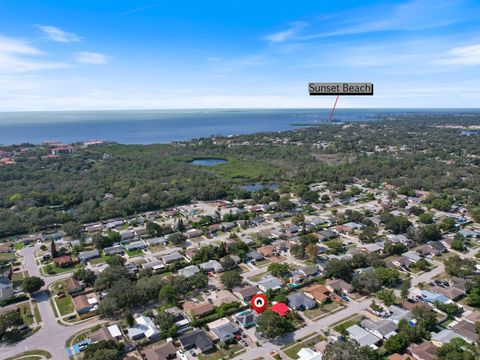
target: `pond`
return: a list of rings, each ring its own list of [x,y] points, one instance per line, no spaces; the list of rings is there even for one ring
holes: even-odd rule
[[[242,189],[250,192],[254,192],[265,189],[269,189],[274,190],[278,189],[280,185],[277,183],[256,183],[254,184],[249,184],[241,186],[239,187]]]
[[[227,160],[223,159],[210,158],[207,158],[203,159],[196,159],[192,161],[191,160],[191,164],[199,166],[215,166],[221,164],[227,163]]]

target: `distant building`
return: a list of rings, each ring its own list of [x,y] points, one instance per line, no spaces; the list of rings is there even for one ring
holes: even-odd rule
[[[14,292],[13,285],[8,279],[0,278],[0,301],[6,300],[10,299],[14,297]]]

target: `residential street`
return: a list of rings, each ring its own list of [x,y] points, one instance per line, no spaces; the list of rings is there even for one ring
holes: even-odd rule
[[[103,322],[103,320],[93,319],[89,321],[74,325],[68,326],[63,326],[58,323],[52,308],[49,302],[49,297],[46,291],[41,291],[35,296],[42,319],[41,328],[39,331],[20,342],[9,346],[4,344],[0,345],[0,352],[3,359],[28,350],[46,350],[52,354],[53,359],[68,359],[66,352],[65,344],[68,338],[77,333]],[[23,248],[20,253],[24,258],[25,264],[29,272],[30,276],[38,276],[45,280],[44,290],[50,284],[57,280],[69,277],[69,273],[51,277],[42,276],[37,268],[34,255],[39,246]]]

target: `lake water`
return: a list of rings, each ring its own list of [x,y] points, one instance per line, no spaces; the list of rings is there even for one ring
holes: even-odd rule
[[[331,109],[283,109],[281,110],[185,110],[93,111],[24,112],[0,113],[0,144],[40,143],[44,141],[60,141],[66,143],[96,139],[105,140],[128,144],[165,143],[215,135],[225,135],[248,134],[257,132],[296,129],[292,124],[317,124],[328,119]],[[371,121],[382,117],[418,113],[438,113],[443,114],[475,111],[471,110],[416,110],[394,109],[337,109],[335,119],[345,122],[358,121]]]
[[[223,159],[214,159],[208,158],[206,159],[196,159],[191,162],[191,164],[199,166],[215,166],[221,164],[227,163],[227,161]]]
[[[240,188],[249,192],[253,192],[265,189],[268,189],[275,190],[279,188],[279,184],[277,183],[256,183],[254,184],[249,184],[241,186],[240,187]]]

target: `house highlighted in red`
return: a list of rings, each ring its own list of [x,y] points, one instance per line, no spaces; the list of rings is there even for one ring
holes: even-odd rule
[[[272,311],[276,312],[279,316],[283,317],[287,315],[290,311],[290,310],[286,304],[284,303],[277,303],[273,305],[272,305],[270,309]]]

